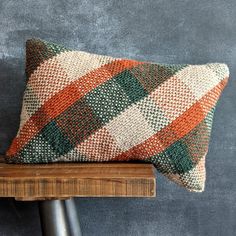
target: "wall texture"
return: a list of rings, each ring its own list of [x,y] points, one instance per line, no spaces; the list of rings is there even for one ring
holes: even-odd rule
[[[82,230],[85,236],[141,236],[145,235],[176,236],[182,235],[196,236],[231,236],[236,234],[236,138],[236,38],[236,0],[230,0],[177,0],[89,0],[0,0],[0,152],[4,153],[17,130],[22,96],[25,84],[24,67],[24,41],[31,37],[39,37],[43,39],[60,43],[72,48],[101,54],[167,63],[189,63],[224,62],[228,63],[231,73],[231,79],[218,104],[216,110],[209,152],[207,159],[207,178],[206,189],[204,193],[190,193],[168,181],[159,174],[157,179],[158,195],[156,199],[109,199],[77,198]],[[41,234],[36,203],[17,203],[12,200],[0,199],[0,235],[36,236]]]

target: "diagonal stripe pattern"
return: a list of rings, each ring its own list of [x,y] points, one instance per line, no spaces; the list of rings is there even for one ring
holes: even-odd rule
[[[24,96],[21,117],[20,127],[6,155],[6,161],[10,163],[78,162],[79,161],[90,162],[138,160],[153,163],[157,169],[171,180],[191,191],[203,191],[205,183],[205,159],[208,149],[214,111],[215,107],[220,95],[228,80],[229,72],[227,65],[219,63],[211,63],[203,65],[173,65],[143,62],[100,55],[79,51],[74,51],[56,44],[37,39],[29,39],[26,44],[26,72],[28,80]]]

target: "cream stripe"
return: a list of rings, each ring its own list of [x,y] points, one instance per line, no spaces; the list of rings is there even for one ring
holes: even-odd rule
[[[213,88],[222,80],[227,76],[227,71],[225,70],[225,66],[224,64],[216,63],[210,63],[212,64],[200,65],[190,65],[181,70],[175,74],[175,76],[185,83],[191,90],[195,96],[198,101],[202,96],[203,96],[210,90]],[[220,71],[218,70],[222,70],[222,74],[217,74],[216,71]]]
[[[20,118],[20,124],[16,137],[18,137],[18,135],[19,135],[22,128],[26,122],[30,117],[27,112],[25,105],[25,104],[23,101],[22,108]]]
[[[53,162],[61,162],[59,161],[67,162],[71,162],[73,161],[78,162],[82,162],[89,161],[82,155],[84,154],[79,153],[78,149],[76,148],[78,147],[74,147],[72,150],[65,154],[61,156],[54,159]]]
[[[71,81],[73,81],[98,68],[115,60],[114,58],[107,56],[93,54],[81,51],[69,51],[71,52],[67,52],[57,55],[56,59],[64,70]]]
[[[169,120],[170,122],[174,120],[182,114],[192,105],[196,102],[196,99],[194,95],[188,86],[177,77],[175,76],[169,79],[155,90],[151,93],[150,97],[154,100],[158,107],[163,111],[165,115]]]
[[[61,90],[67,86],[81,77],[94,70],[102,66],[115,60],[114,58],[110,57],[87,53],[85,52],[76,51],[72,52],[67,52],[61,53],[57,56],[50,59],[41,64],[34,72],[29,79],[28,86],[30,85],[35,93],[39,98],[38,105],[33,108],[34,109],[30,108],[31,116],[41,106],[49,99]],[[26,90],[24,99],[31,96],[27,90]],[[26,109],[28,109],[27,104],[26,105]]]
[[[165,112],[171,123],[174,120],[190,107],[198,100],[200,99],[218,84],[222,80],[229,75],[229,73],[227,65],[219,63],[209,63],[211,64],[199,65],[190,65],[184,68],[178,72],[172,77],[166,81],[150,94],[150,95],[154,101],[155,99],[157,103]],[[189,89],[185,88],[183,84],[181,87],[181,82],[185,84]]]
[[[141,112],[135,105],[131,106],[119,115],[112,120],[105,126],[106,128],[116,141],[119,147],[122,151],[126,151],[136,145],[143,142],[144,141],[156,133],[154,131],[144,117]]]
[[[193,169],[186,173],[182,174],[180,174],[180,179],[185,187],[189,190],[192,191],[196,192],[200,192],[204,191],[205,185],[206,176],[205,161],[207,152],[199,161],[195,167]]]

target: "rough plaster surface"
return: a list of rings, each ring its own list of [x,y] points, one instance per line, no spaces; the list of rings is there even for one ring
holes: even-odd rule
[[[145,235],[176,236],[222,236],[231,236],[236,234],[236,123],[236,26],[236,0],[209,0],[205,1],[197,0],[131,0],[127,1],[119,0],[31,0],[0,0],[0,152],[4,153],[17,130],[19,123],[19,115],[22,97],[25,84],[24,67],[24,41],[31,37],[39,37],[43,39],[60,43],[75,49],[79,49],[96,53],[166,63],[189,63],[224,62],[229,64],[231,75],[231,79],[221,98],[216,110],[209,152],[207,159],[207,178],[206,189],[204,193],[189,193],[159,175],[157,179],[158,194],[156,199],[124,199],[112,198],[108,199],[78,198],[77,200],[83,234],[87,236],[141,236]],[[36,203],[17,203],[12,200],[0,199],[0,235],[36,236],[41,234]]]

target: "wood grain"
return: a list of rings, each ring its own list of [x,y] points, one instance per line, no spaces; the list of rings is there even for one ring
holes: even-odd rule
[[[80,197],[156,197],[156,183],[153,165],[140,163],[66,163],[44,164],[23,164],[8,164],[4,163],[3,157],[0,156],[0,197],[13,197],[18,200],[33,200],[56,199],[63,199],[77,196]]]

